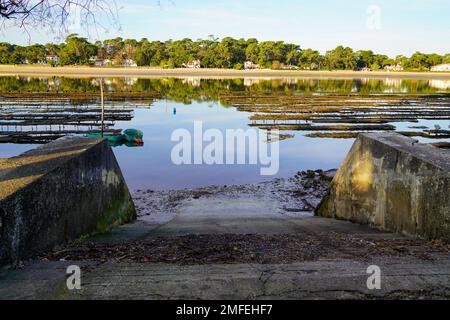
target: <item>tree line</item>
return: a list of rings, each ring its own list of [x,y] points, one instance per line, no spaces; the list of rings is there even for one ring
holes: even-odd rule
[[[302,49],[299,45],[277,41],[264,41],[260,42],[256,39],[235,39],[228,37],[221,39],[210,36],[206,39],[193,40],[189,39],[161,41],[150,41],[145,38],[140,40],[116,38],[92,43],[76,34],[70,34],[62,44],[35,44],[27,46],[22,46],[6,43],[0,43],[0,64],[51,63],[62,66],[71,65],[89,65],[94,63],[93,56],[100,60],[109,60],[111,65],[123,65],[125,61],[135,61],[138,66],[144,66],[170,68],[178,68],[191,61],[199,60],[203,68],[226,68],[243,69],[246,61],[250,61],[261,68],[268,68],[277,69],[290,68],[332,70],[353,70],[367,68],[374,70],[380,70],[389,65],[400,65],[406,70],[424,71],[435,65],[446,63],[450,63],[450,55],[428,54],[417,52],[410,57],[400,55],[393,58],[367,50],[356,51],[349,47],[339,46],[322,55],[319,51],[312,49]],[[58,56],[57,60],[48,61],[47,56]]]

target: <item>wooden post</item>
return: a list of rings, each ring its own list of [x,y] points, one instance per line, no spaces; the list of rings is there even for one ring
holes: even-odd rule
[[[104,137],[104,98],[103,83],[103,79],[100,80],[101,99],[101,136]]]

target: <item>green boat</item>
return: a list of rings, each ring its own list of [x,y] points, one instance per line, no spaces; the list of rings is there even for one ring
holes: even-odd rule
[[[128,129],[124,131],[123,134],[128,142],[143,143],[143,133],[141,130],[133,129]]]
[[[111,146],[119,146],[123,144],[127,144],[127,146],[142,146],[144,142],[143,141],[143,133],[141,130],[133,129],[128,129],[124,131],[123,130],[123,134],[119,133],[110,133],[112,132],[106,133],[96,132],[88,133],[83,136],[93,138],[102,138],[106,139],[110,142]]]

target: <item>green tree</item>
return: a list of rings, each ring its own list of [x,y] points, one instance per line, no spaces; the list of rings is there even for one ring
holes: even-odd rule
[[[249,39],[247,42],[247,46],[245,52],[246,60],[255,63],[259,60],[258,59],[260,53],[260,49],[258,43],[259,42],[255,39]]]
[[[175,67],[180,67],[184,64],[196,58],[197,58],[196,53],[193,49],[193,42],[191,39],[185,38],[186,39],[175,41],[170,40],[165,43],[167,47],[168,55],[168,60],[172,61]]]
[[[374,55],[373,63],[370,66],[372,69],[377,70],[381,69],[388,65],[391,65],[392,63],[392,59],[389,59],[389,57],[385,55],[381,55],[377,54],[379,55]]]
[[[319,51],[311,49],[306,49],[302,51],[299,61],[299,66],[304,69],[320,69],[320,68],[323,63],[323,58],[320,54]]]
[[[373,51],[371,50],[361,50],[356,53],[357,57],[357,68],[363,68],[372,66],[375,62],[375,55]]]
[[[7,43],[0,43],[0,64],[9,64],[10,62],[11,54],[13,50],[13,49],[11,45]]]
[[[339,46],[333,50],[327,51],[325,58],[325,63],[327,68],[331,70],[354,70],[357,66],[357,61],[358,61],[357,57],[352,48],[348,47]]]
[[[444,63],[443,62],[443,57],[441,55],[437,54],[429,54],[427,57],[427,61],[428,67],[430,67]]]
[[[450,63],[450,52],[449,54],[445,54],[442,58],[442,63],[447,64],[445,63]]]
[[[22,51],[22,55],[28,62],[33,64],[41,62],[44,62],[46,54],[46,50],[45,46],[37,44],[26,47],[23,47]]]
[[[137,46],[134,58],[138,66],[149,66],[150,64],[151,58],[150,53],[151,55],[151,46],[149,41],[145,38],[143,38],[137,45]]]
[[[87,65],[91,57],[96,55],[98,50],[96,46],[88,42],[86,38],[78,37],[78,34],[70,34],[66,39],[66,43],[62,45],[60,56],[60,65]]]
[[[116,37],[116,38],[103,41],[103,46],[105,50],[105,58],[109,59],[113,61],[117,64],[121,64],[124,57],[123,56],[123,50],[125,45],[124,40],[120,37]]]
[[[241,63],[245,60],[245,41],[241,40],[236,40],[230,37],[225,37],[216,48],[217,57],[220,62],[220,66],[226,68],[233,68],[236,64]]]
[[[290,65],[298,66],[300,59],[302,55],[302,51],[298,45],[290,44],[283,44],[282,47],[282,54],[283,58],[282,60],[285,64]]]
[[[415,52],[410,58],[405,61],[405,66],[407,69],[414,70],[422,71],[427,70],[432,66],[429,55],[419,52]]]

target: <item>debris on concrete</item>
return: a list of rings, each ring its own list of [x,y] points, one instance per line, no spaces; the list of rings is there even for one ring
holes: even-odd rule
[[[191,235],[175,237],[162,237],[118,244],[109,243],[88,242],[68,247],[63,250],[52,252],[39,258],[45,261],[85,261],[151,263],[162,263],[182,265],[231,264],[247,263],[264,264],[287,264],[296,262],[315,261],[322,259],[339,259],[368,262],[381,258],[411,257],[421,260],[432,261],[446,258],[450,250],[450,246],[439,242],[428,242],[420,240],[404,239],[368,239],[355,235],[346,235],[333,232],[324,234],[241,235],[233,234],[203,235]]]

